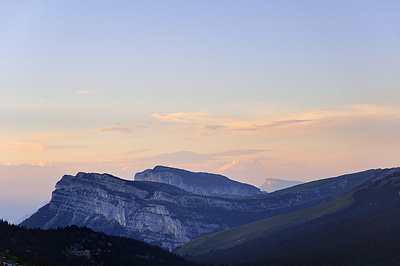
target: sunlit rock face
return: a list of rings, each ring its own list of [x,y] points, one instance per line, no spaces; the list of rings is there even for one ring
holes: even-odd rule
[[[301,185],[274,193],[242,198],[226,198],[193,194],[175,186],[155,182],[123,180],[108,174],[84,173],[79,173],[75,176],[66,175],[56,184],[56,188],[53,192],[51,201],[22,223],[23,226],[47,229],[71,225],[84,226],[109,234],[130,237],[171,250],[181,245],[204,235],[245,224],[276,215],[316,205],[338,197],[344,193],[373,179],[378,179],[387,174],[387,170],[372,170],[358,175],[367,181],[355,185],[353,176],[333,178]]]
[[[201,195],[222,197],[226,198],[245,197],[259,195],[264,193],[257,188],[251,185],[238,182],[221,175],[206,173],[196,173],[184,170],[162,166],[157,166],[153,169],[149,169],[135,175],[135,181],[146,181],[169,184],[180,188],[191,193]]]

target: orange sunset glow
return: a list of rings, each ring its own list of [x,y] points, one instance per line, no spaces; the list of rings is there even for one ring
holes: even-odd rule
[[[260,186],[269,178],[306,181],[374,168],[399,166],[400,99],[398,15],[390,5],[374,8],[378,4],[330,3],[326,6],[294,2],[288,5],[278,1],[228,2],[201,1],[194,3],[179,1],[175,3],[123,1],[113,8],[111,3],[93,1],[78,3],[40,1],[28,2],[6,1],[0,4],[0,30],[2,37],[0,44],[0,106],[1,118],[0,139],[0,211],[12,222],[34,211],[48,201],[55,184],[63,175],[84,172],[108,173],[131,180],[136,173],[160,164],[195,171],[219,173],[238,181]]]

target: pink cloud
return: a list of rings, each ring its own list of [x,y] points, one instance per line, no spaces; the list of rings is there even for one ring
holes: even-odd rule
[[[224,129],[229,130],[233,135],[235,131],[246,133],[244,132],[255,133],[265,131],[276,132],[290,134],[296,134],[305,130],[308,132],[318,132],[322,129],[326,130],[339,128],[345,126],[349,126],[389,119],[395,119],[400,117],[400,108],[371,105],[351,105],[347,106],[341,106],[329,108],[317,108],[295,113],[281,115],[275,114],[275,117],[262,118],[263,110],[257,113],[244,115],[240,118],[232,116],[228,117],[204,112],[157,114],[151,115],[155,118],[162,121],[174,123],[183,123],[201,130],[211,130]]]
[[[225,126],[221,125],[198,125],[198,128],[203,129],[208,129],[215,130],[225,128]]]
[[[129,133],[133,133],[133,130],[137,128],[148,128],[145,126],[121,126],[118,125],[114,126],[110,126],[102,128],[99,128],[93,131],[98,132],[114,132]]]
[[[282,126],[293,124],[308,122],[312,122],[314,120],[286,120],[282,121],[278,121],[272,122],[268,124],[260,125],[252,125],[248,127],[243,127],[235,128],[235,130],[244,131],[254,131],[261,130],[265,128],[277,127]]]

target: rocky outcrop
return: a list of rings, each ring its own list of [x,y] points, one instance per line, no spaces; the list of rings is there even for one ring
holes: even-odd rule
[[[260,190],[263,191],[270,193],[275,191],[278,190],[284,189],[290,187],[304,183],[305,182],[297,181],[291,181],[278,179],[272,178],[266,178],[266,180],[264,184],[260,186]]]
[[[62,227],[69,225],[85,226],[108,234],[126,236],[147,242],[171,250],[200,236],[245,224],[262,219],[326,202],[368,182],[373,179],[377,179],[388,174],[389,170],[371,170],[362,173],[312,182],[272,193],[263,195],[234,199],[197,195],[168,184],[140,181],[131,181],[123,180],[108,174],[84,173],[79,173],[75,176],[66,175],[57,183],[50,202],[20,225],[29,227],[39,227],[44,229]]]
[[[180,188],[184,190],[198,195],[215,196],[227,198],[244,197],[259,195],[264,193],[257,188],[251,185],[238,182],[218,174],[202,173],[196,173],[180,169],[162,166],[157,166],[153,169],[148,169],[135,175],[134,180],[137,181],[146,181],[169,184]]]

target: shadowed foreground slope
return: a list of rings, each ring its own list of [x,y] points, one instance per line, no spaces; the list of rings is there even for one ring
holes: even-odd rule
[[[188,261],[158,247],[154,246],[135,240],[121,237],[109,236],[103,233],[95,232],[87,228],[80,228],[73,226],[64,228],[44,230],[38,229],[28,229],[15,226],[0,220],[0,249],[8,250],[14,254],[20,254],[15,257],[26,259],[21,259],[23,265],[72,265],[116,265],[120,266],[127,265],[145,266],[168,265],[172,266],[179,265],[195,266],[200,264]]]
[[[176,253],[192,259],[206,262],[257,265],[307,265],[400,265],[400,173],[395,173],[355,191],[347,194],[333,201],[314,207],[282,215],[225,231],[206,236],[191,242],[177,249]]]

